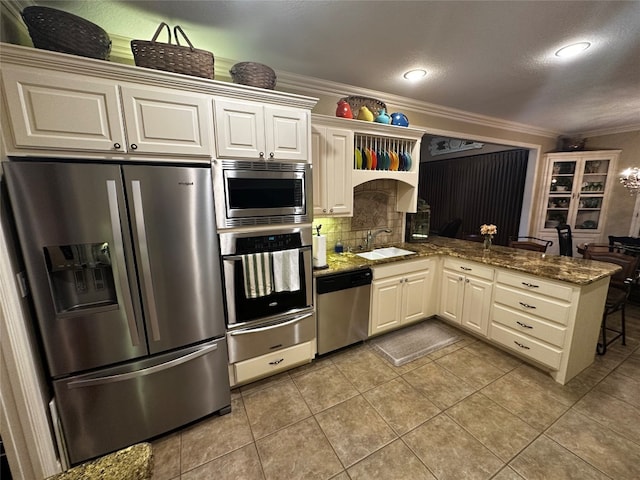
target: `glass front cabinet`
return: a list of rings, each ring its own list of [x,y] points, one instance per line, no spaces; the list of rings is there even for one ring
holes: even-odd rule
[[[552,153],[545,156],[546,173],[542,188],[538,237],[553,240],[554,245],[549,249],[549,253],[558,253],[556,226],[566,223],[571,227],[575,254],[575,248],[578,244],[588,242],[601,242],[606,215],[607,205],[611,190],[617,181],[615,168],[620,151],[591,151]]]

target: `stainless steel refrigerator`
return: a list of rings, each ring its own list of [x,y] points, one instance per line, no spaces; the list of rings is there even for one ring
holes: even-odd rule
[[[158,435],[217,411],[229,412],[230,392],[218,240],[216,232],[210,167],[184,166],[72,163],[26,160],[5,162],[3,166],[23,254],[64,443],[71,465]]]

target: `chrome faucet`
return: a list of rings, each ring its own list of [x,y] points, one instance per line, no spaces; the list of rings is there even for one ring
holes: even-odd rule
[[[373,247],[374,245],[375,238],[381,233],[392,233],[392,230],[386,227],[381,229],[380,229],[372,233],[370,229],[369,231],[368,229],[365,241],[365,247],[368,249]]]

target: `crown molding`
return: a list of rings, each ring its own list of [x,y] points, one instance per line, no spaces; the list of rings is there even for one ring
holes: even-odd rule
[[[278,85],[317,95],[319,93],[340,98],[351,94],[370,96],[376,98],[384,98],[386,103],[391,103],[398,109],[403,109],[423,114],[461,121],[463,122],[545,137],[556,138],[560,132],[536,127],[515,122],[511,122],[496,118],[477,114],[401,96],[364,88],[286,72],[278,72]]]
[[[640,131],[640,123],[638,124],[630,125],[622,127],[615,127],[604,129],[593,130],[581,133],[580,136],[585,137],[593,137],[611,135],[632,132],[636,131]]]

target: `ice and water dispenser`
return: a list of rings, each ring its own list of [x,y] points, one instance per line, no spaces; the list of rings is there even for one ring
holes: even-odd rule
[[[112,305],[117,308],[117,300],[108,242],[101,243],[48,246],[43,247],[50,285],[55,306],[58,315],[87,309]]]

